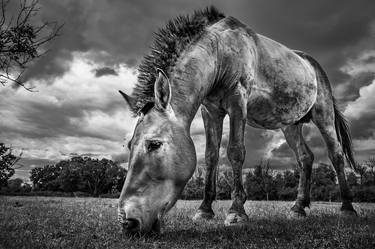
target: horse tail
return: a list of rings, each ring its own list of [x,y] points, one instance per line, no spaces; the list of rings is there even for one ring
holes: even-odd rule
[[[352,145],[352,141],[349,129],[348,122],[345,118],[342,112],[338,109],[334,99],[333,97],[334,103],[335,124],[336,134],[337,132],[337,137],[340,143],[348,163],[353,170],[356,166],[353,154]]]
[[[338,108],[334,97],[332,93],[331,87],[327,75],[319,63],[311,56],[301,51],[294,50],[295,53],[304,59],[308,60],[311,64],[319,73],[322,78],[326,83],[329,90],[332,98],[334,111],[335,121],[335,127],[337,138],[340,143],[345,156],[350,168],[356,169],[356,166],[353,154],[352,143],[348,122],[341,111]]]

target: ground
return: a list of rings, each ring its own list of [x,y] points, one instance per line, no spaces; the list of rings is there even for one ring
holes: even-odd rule
[[[313,203],[307,218],[293,218],[288,215],[292,202],[254,201],[247,201],[245,208],[250,218],[249,224],[243,227],[227,227],[223,226],[225,213],[230,205],[230,201],[218,201],[214,203],[215,219],[207,223],[194,223],[191,218],[199,205],[199,201],[179,201],[166,218],[162,235],[147,237],[128,237],[122,233],[121,228],[116,219],[116,199],[72,198],[31,197],[0,197],[0,248],[148,248],[298,248],[375,248],[375,204],[355,203],[354,207],[358,210],[359,218],[345,218],[338,215],[340,203]]]

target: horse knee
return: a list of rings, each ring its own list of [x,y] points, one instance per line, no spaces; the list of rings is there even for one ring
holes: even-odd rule
[[[219,151],[215,149],[216,150],[206,150],[205,156],[205,160],[207,167],[211,167],[217,165],[219,157]]]
[[[311,169],[314,160],[314,156],[312,152],[310,151],[306,151],[306,152],[299,156],[297,160],[301,168],[301,170],[305,171]]]
[[[237,164],[238,163],[242,164],[244,161],[246,152],[244,144],[230,144],[227,149],[227,153],[229,161],[233,164]]]
[[[343,152],[341,151],[337,151],[339,152],[330,153],[329,157],[337,173],[338,174],[342,172],[340,171],[344,169],[345,157]]]

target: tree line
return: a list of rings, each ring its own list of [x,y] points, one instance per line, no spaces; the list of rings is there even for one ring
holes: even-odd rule
[[[127,171],[111,160],[105,159],[96,159],[88,157],[74,157],[68,160],[63,160],[55,164],[51,164],[40,167],[33,168],[30,172],[30,180],[31,184],[24,182],[21,178],[9,179],[14,173],[13,165],[16,157],[9,150],[4,156],[0,155],[0,165],[5,166],[0,169],[0,179],[4,179],[0,183],[0,194],[48,195],[69,196],[92,196],[96,197],[100,196],[117,197],[120,193],[126,177]],[[2,160],[7,158],[7,161]],[[2,148],[0,143],[0,149]]]
[[[54,195],[71,196],[118,197],[120,193],[128,171],[121,167],[117,163],[107,159],[96,159],[88,157],[74,157],[68,160],[63,160],[57,163],[34,168],[30,172],[30,184],[26,183],[21,179],[9,179],[14,173],[14,167],[20,157],[13,155],[11,149],[0,143],[0,194]],[[249,200],[284,200],[291,201],[296,199],[299,180],[298,170],[275,171],[268,162],[261,162],[243,175],[245,191]],[[375,202],[375,158],[371,158],[361,164],[357,164],[356,169],[357,174],[350,171],[347,175],[347,180],[353,192],[354,201],[361,202]],[[339,201],[340,195],[335,172],[330,165],[322,163],[312,169],[311,192],[311,200],[316,201]],[[196,171],[186,186],[182,194],[181,199],[202,199],[204,187],[204,170],[198,166]],[[216,199],[230,199],[233,179],[232,169],[222,166],[216,178],[217,186]]]
[[[299,180],[299,173],[298,169],[292,170],[275,171],[268,162],[261,162],[254,167],[254,169],[247,172],[244,177],[244,187],[248,200],[279,200],[292,201],[296,199]],[[353,172],[347,173],[347,181],[351,188],[355,202],[375,202],[375,158],[371,158],[362,164],[357,164],[356,169],[358,176]],[[340,201],[340,193],[335,172],[331,166],[321,162],[317,167],[313,168],[312,172],[311,187],[311,201]],[[183,199],[203,199],[204,180],[202,171],[199,169],[186,186],[182,196]],[[218,174],[217,179],[217,190],[216,199],[230,199],[231,195],[231,186],[233,177],[231,169],[227,169]]]

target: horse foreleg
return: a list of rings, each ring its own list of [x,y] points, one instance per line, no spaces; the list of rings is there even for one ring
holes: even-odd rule
[[[246,120],[242,110],[238,108],[239,109],[234,109],[228,113],[230,117],[230,131],[229,142],[227,150],[227,154],[233,170],[233,185],[232,200],[232,204],[226,217],[225,221],[225,225],[231,225],[236,224],[243,223],[248,221],[248,217],[244,209],[244,204],[247,198],[243,187],[242,176],[242,168],[245,158],[246,152],[244,142],[244,135]]]
[[[206,148],[205,152],[206,172],[205,179],[204,198],[197,212],[193,218],[195,220],[208,219],[212,219],[215,215],[212,209],[212,203],[216,197],[216,184],[217,166],[219,158],[219,152],[222,134],[222,129],[225,112],[219,109],[215,108],[202,106],[201,111],[205,129],[206,135]]]

